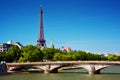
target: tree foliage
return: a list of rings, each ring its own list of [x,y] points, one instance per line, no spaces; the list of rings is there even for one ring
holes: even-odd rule
[[[29,61],[30,62],[43,61],[45,58],[45,60],[60,61],[71,61],[75,60],[73,61],[78,60],[103,60],[116,61],[120,61],[120,56],[117,56],[113,54],[109,54],[108,56],[101,56],[101,55],[88,52],[82,51],[68,52],[62,51],[58,49],[52,48],[45,48],[41,49],[39,46],[27,45],[28,46],[24,46],[21,50],[18,46],[13,46],[7,51],[9,52],[4,52],[0,53],[0,61],[13,62],[25,62]]]
[[[1,52],[0,55],[0,61],[6,61],[7,59],[7,53],[5,52]]]
[[[43,59],[52,60],[53,60],[53,58],[54,54],[60,52],[58,49],[52,48],[43,48],[42,51],[44,54]]]
[[[101,60],[101,56],[98,54],[86,53],[88,52],[82,51],[79,51],[75,52],[69,52],[63,53],[65,52],[61,53],[56,53],[53,58],[55,60],[69,61],[72,60]]]
[[[37,61],[41,61],[43,58],[43,54],[41,50],[40,51],[40,47],[31,45],[28,45],[22,48],[22,54],[21,52],[22,55],[19,60],[19,62],[23,62],[28,61],[33,62]]]
[[[117,56],[113,54],[109,54],[107,57],[109,61],[115,61],[120,60],[120,56]]]
[[[16,45],[14,45],[11,47],[10,48],[6,54],[7,60],[9,62],[14,62],[15,61],[16,62],[19,58],[21,56],[21,52],[20,48]]]

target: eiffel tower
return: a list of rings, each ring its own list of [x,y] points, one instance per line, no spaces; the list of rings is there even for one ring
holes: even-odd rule
[[[41,7],[40,9],[40,21],[39,34],[38,35],[37,46],[40,46],[42,48],[46,47],[46,39],[45,41],[44,36],[43,23],[43,15],[42,17],[43,11]]]

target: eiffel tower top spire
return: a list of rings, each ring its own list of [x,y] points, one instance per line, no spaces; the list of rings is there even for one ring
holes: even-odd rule
[[[37,44],[37,46],[44,47],[46,47],[46,39],[45,41],[44,36],[43,23],[43,11],[41,6],[40,9],[40,24],[38,37]]]

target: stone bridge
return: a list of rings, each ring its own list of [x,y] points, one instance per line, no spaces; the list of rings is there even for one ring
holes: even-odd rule
[[[87,70],[89,74],[99,74],[101,69],[103,69],[109,66],[115,65],[119,65],[120,67],[120,61],[56,61],[52,62],[34,62],[20,63],[6,63],[7,67],[7,71],[14,71],[18,69],[29,68],[33,67],[38,69],[42,69],[44,72],[45,73],[57,73],[58,71],[58,69],[65,67],[70,67],[68,66],[76,67],[80,67],[81,69],[81,67]]]

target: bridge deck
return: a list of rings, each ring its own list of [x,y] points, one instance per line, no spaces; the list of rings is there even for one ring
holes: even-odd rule
[[[48,62],[33,62],[19,63],[5,63],[10,66],[14,65],[18,66],[16,65],[48,65],[61,64],[100,64],[113,65],[120,65],[120,61],[52,61]]]

